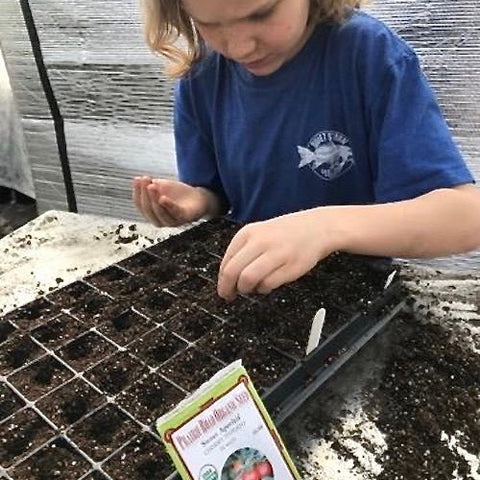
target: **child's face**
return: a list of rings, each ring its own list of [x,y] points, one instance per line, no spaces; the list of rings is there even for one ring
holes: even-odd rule
[[[308,24],[310,0],[183,0],[184,9],[193,19],[203,39],[211,48],[224,56],[240,63],[253,74],[261,76],[273,73],[296,54],[304,45],[312,29]]]

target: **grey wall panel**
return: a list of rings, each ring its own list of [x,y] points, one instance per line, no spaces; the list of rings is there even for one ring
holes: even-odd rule
[[[476,139],[480,137],[480,2],[476,0],[378,0],[372,4],[369,10],[388,24],[412,45],[418,54],[423,68],[436,94],[452,132],[466,159],[474,171],[478,172],[480,163],[480,144]]]
[[[170,125],[172,121],[173,107],[172,97],[173,93],[173,83],[160,74],[159,66],[150,64],[120,65],[99,65],[95,64],[75,65],[64,65],[60,68],[50,68],[49,73],[64,118],[68,120],[101,120],[112,123],[127,121],[135,123]]]
[[[150,53],[144,43],[141,29],[138,0],[112,0],[95,3],[95,7],[89,2],[78,0],[30,0],[38,27],[44,57],[62,114],[67,119],[87,119],[111,121],[130,121],[134,123],[170,123],[172,115],[172,82],[162,74],[162,61]]]
[[[12,83],[12,90],[21,116],[25,118],[51,119],[51,113],[45,95],[43,88],[39,79],[37,67],[29,58],[14,56],[8,57],[8,69]]]
[[[21,116],[28,116],[50,118],[50,111],[40,80],[27,30],[25,26],[19,0],[0,0],[0,39],[11,81],[12,90]]]
[[[33,189],[24,192],[37,198],[37,206],[40,213],[50,209],[68,210],[64,183],[53,124],[51,118],[50,109],[43,90],[34,57],[32,53],[32,48],[18,0],[0,0],[0,40],[4,52],[13,94],[21,119],[19,123],[20,127],[23,131],[24,145],[16,146],[25,150],[31,170],[30,175],[25,175],[26,181],[32,181],[28,178],[33,176]]]
[[[49,64],[68,63],[89,64],[111,64],[159,63],[159,60],[149,53],[144,44],[140,23],[139,0],[30,0],[32,10],[39,26],[43,49],[46,60]]]
[[[130,198],[131,177],[137,174],[174,177],[176,173],[174,163],[173,140],[171,129],[173,104],[172,99],[173,83],[162,74],[162,61],[149,52],[143,41],[137,0],[112,0],[93,4],[84,0],[31,0],[31,7],[36,21],[46,66],[65,124],[68,154],[79,211],[132,217],[136,217]],[[164,126],[160,130],[156,125]]]
[[[53,122],[52,120],[22,118],[22,125],[25,137],[28,155],[32,168],[32,172],[37,201],[41,201],[39,208],[40,213],[46,210],[56,208],[62,206],[61,210],[68,210],[68,206],[63,176],[60,164]],[[52,187],[47,187],[50,182]]]
[[[61,200],[64,193],[64,187],[63,183],[52,182],[48,180],[44,180],[43,177],[35,182],[35,186],[38,197],[37,202],[37,209],[40,214],[50,210],[57,210],[66,211],[68,210],[68,206],[65,200]]]
[[[172,129],[154,125],[150,126],[121,122],[111,124],[89,121],[66,121],[66,133],[71,167],[79,211],[121,216],[128,218],[137,218],[131,200],[131,184],[133,176],[146,175],[168,178],[175,178],[176,174],[174,145]]]
[[[67,121],[65,126],[73,177],[79,172],[105,175],[109,174],[118,177],[137,175],[143,172],[147,174],[156,174],[164,176],[175,176],[173,135],[171,130],[160,126],[147,126],[132,124],[127,122],[115,124],[105,124],[98,122]]]

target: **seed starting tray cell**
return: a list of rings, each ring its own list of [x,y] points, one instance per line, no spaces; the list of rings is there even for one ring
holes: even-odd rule
[[[274,418],[279,423],[289,416],[328,378],[397,312],[401,305],[401,291],[397,281],[384,288],[393,268],[389,263],[341,254],[332,255],[300,280],[280,288],[268,296],[239,297],[232,303],[225,302],[216,295],[216,280],[222,253],[239,227],[223,219],[204,223],[32,302],[0,318],[0,477],[15,480],[58,478],[69,480],[147,480],[174,476],[172,464],[163,449],[154,427],[155,420],[227,364],[241,358]],[[305,351],[312,320],[319,308],[326,308],[326,318],[319,346],[306,357]]]

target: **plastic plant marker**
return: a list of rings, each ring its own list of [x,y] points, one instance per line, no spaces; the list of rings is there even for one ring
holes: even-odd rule
[[[325,308],[320,308],[315,314],[312,322],[312,326],[306,350],[306,355],[309,355],[319,344],[325,320],[326,312]]]

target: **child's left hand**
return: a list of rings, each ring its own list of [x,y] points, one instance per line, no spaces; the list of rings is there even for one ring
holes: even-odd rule
[[[311,212],[305,211],[279,217],[266,221],[250,224],[240,230],[234,237],[227,250],[220,267],[218,286],[218,294],[223,298],[230,301],[234,299],[238,293],[246,294],[253,293],[267,294],[283,284],[294,281],[309,271],[322,259],[334,251],[330,247],[329,235],[325,226],[319,225],[318,218],[313,220]]]

